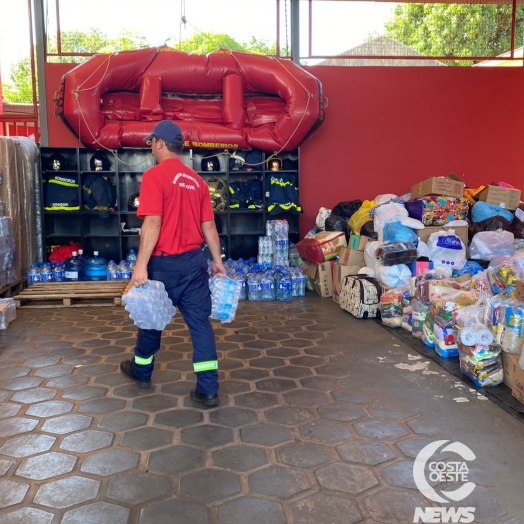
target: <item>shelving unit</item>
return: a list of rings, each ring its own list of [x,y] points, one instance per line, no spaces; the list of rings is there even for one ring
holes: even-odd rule
[[[73,211],[43,210],[43,244],[46,250],[45,257],[54,246],[67,244],[71,241],[81,243],[85,252],[89,257],[95,249],[106,259],[121,260],[132,247],[137,251],[139,244],[139,233],[126,231],[141,227],[142,220],[136,216],[136,211],[128,207],[129,199],[138,192],[143,173],[155,164],[150,148],[138,149],[124,148],[117,152],[118,159],[109,153],[104,152],[111,165],[111,171],[91,171],[90,160],[95,151],[84,148],[41,148],[41,179],[45,205],[45,182],[52,174],[61,174],[75,177],[78,182],[78,197],[81,210]],[[233,258],[256,256],[258,248],[258,237],[265,234],[265,220],[287,219],[290,227],[290,240],[295,243],[298,239],[299,215],[288,212],[272,215],[267,211],[269,177],[276,172],[266,170],[265,162],[249,171],[229,170],[229,157],[223,154],[217,156],[220,166],[220,171],[202,171],[202,159],[216,153],[206,150],[192,150],[182,152],[181,158],[184,163],[193,169],[207,182],[213,177],[219,178],[225,183],[227,205],[225,211],[215,211],[215,219],[219,236],[225,240],[227,245],[227,256]],[[85,209],[85,203],[82,197],[82,184],[86,176],[94,173],[105,176],[113,187],[116,195],[116,208],[106,213]],[[229,183],[254,179],[260,180],[262,187],[262,204],[260,209],[230,209]],[[67,170],[57,172],[47,168],[49,159],[52,154],[60,154],[67,162]],[[299,160],[299,150],[280,155],[282,162],[286,159]],[[291,174],[298,182],[299,168],[295,170],[284,170],[279,172]]]

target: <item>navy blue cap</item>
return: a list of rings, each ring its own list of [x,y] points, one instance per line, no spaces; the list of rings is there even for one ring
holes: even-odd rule
[[[176,144],[183,145],[184,141],[182,134],[181,128],[174,122],[170,120],[164,120],[157,123],[153,129],[152,133],[145,138],[144,137],[144,142],[147,142],[153,139],[153,137],[163,140],[167,142],[171,142]]]

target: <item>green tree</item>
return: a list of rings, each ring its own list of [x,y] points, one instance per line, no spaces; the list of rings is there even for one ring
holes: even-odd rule
[[[176,49],[179,49],[187,52],[199,54],[206,54],[222,48],[230,50],[243,51],[265,55],[276,55],[276,43],[270,44],[265,40],[261,39],[259,41],[256,37],[252,36],[249,43],[240,43],[230,36],[225,34],[207,33],[198,33],[190,38],[183,40],[179,43],[171,45]]]
[[[421,4],[408,3],[399,5],[395,8],[393,19],[386,23],[386,36],[417,50],[427,56],[471,57],[478,56],[496,56],[509,51],[511,43],[511,19],[512,7],[508,5],[500,5],[484,4],[480,5],[462,4]],[[524,7],[517,7],[516,42],[522,42],[524,34]],[[450,62],[450,65],[472,65],[476,61],[468,60]]]
[[[121,34],[115,39],[110,39],[103,33],[96,29],[92,29],[87,32],[75,31],[65,31],[61,33],[61,52],[65,54],[70,53],[85,53],[89,54],[100,53],[111,53],[126,50],[143,48],[148,46],[146,38],[130,31],[126,31]],[[61,56],[57,57],[49,57],[49,61],[67,63],[77,63],[85,61],[88,57],[76,56]],[[56,35],[48,41],[48,53],[56,54],[58,49]]]
[[[9,80],[11,81],[3,83],[2,90],[3,99],[7,102],[14,103],[33,103],[33,94],[31,78],[31,71],[30,58],[27,57],[12,65]]]
[[[127,30],[115,39],[111,39],[95,28],[87,32],[73,31],[65,31],[61,33],[61,53],[111,53],[123,50],[142,48],[149,46],[145,38]],[[25,58],[11,66],[10,80],[3,83],[2,89],[4,101],[14,103],[33,103],[33,97],[31,79],[30,58]],[[78,63],[86,60],[90,57],[78,56],[60,56],[56,57],[49,57],[49,61],[65,63]],[[48,53],[57,53],[57,41],[55,35],[48,43]]]

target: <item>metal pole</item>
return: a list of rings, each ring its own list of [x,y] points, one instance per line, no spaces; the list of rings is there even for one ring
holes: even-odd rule
[[[38,89],[38,97],[39,107],[38,112],[40,127],[40,145],[46,148],[49,144],[48,133],[47,104],[45,80],[45,58],[44,58],[46,42],[45,31],[44,6],[44,0],[32,0],[34,17],[33,21],[34,27],[34,49],[30,51],[36,55],[36,62]]]
[[[299,64],[300,60],[300,27],[299,4],[299,0],[291,0],[291,54],[293,62]]]

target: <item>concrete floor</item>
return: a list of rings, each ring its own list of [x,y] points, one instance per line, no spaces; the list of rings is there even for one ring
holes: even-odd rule
[[[406,524],[413,521],[415,508],[431,506],[414,486],[412,463],[420,448],[435,440],[452,440],[467,444],[477,457],[470,465],[469,479],[478,486],[466,500],[454,505],[476,507],[474,523],[524,524],[524,425],[458,381],[433,362],[428,362],[372,321],[355,320],[331,301],[310,294],[291,303],[242,303],[235,323],[216,327],[221,373],[221,406],[203,410],[186,397],[194,382],[187,329],[178,315],[165,333],[163,350],[158,354],[153,390],[141,390],[119,373],[118,362],[132,354],[135,329],[122,308],[20,309],[17,318],[0,336],[0,524],[352,524]],[[444,459],[458,460],[449,453]]]

